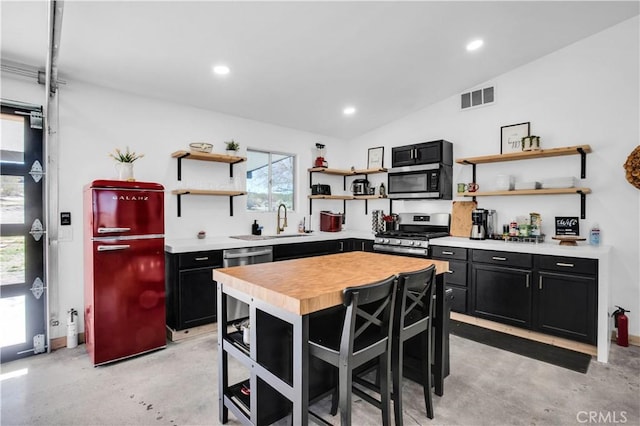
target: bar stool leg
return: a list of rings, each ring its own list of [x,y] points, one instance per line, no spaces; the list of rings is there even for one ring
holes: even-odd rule
[[[341,362],[339,369],[339,400],[341,423],[342,426],[350,426],[351,422],[352,384],[352,370]]]
[[[427,416],[430,420],[434,418],[434,414],[432,398],[432,383],[431,360],[429,354],[431,354],[432,348],[431,340],[428,332],[422,333],[421,341],[422,353],[425,358],[421,360],[423,375],[423,389]]]
[[[393,339],[392,356],[392,376],[394,411],[395,424],[398,426],[403,426],[403,414],[402,391],[403,361],[403,344],[396,335]]]
[[[391,392],[389,384],[390,374],[390,353],[384,353],[379,358],[380,372],[381,370],[380,379],[380,387],[381,407],[383,419],[383,426],[389,426],[391,412],[390,408]]]

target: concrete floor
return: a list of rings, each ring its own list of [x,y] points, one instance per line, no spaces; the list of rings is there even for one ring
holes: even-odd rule
[[[95,368],[91,365],[83,345],[8,363],[2,365],[0,425],[218,425],[217,380],[217,338],[214,333],[169,344],[166,349],[110,365]],[[553,425],[622,423],[640,425],[640,347],[612,347],[609,365],[592,361],[587,374],[581,374],[457,337],[451,335],[451,375],[445,380],[445,394],[442,398],[434,396],[435,420],[429,421],[424,413],[421,390],[416,384],[406,381],[404,390],[405,424],[482,425]],[[366,403],[356,399],[353,405],[354,413],[353,420],[356,425],[380,425],[379,412]],[[325,399],[314,406],[314,411],[327,413],[329,402]],[[338,425],[340,416],[333,417],[326,415],[327,419]],[[240,424],[231,413],[229,424]],[[17,377],[5,377],[21,371],[27,373]]]

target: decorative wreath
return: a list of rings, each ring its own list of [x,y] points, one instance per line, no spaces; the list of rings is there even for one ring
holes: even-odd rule
[[[626,178],[630,184],[639,189],[640,189],[640,145],[631,152],[623,166],[626,172]]]

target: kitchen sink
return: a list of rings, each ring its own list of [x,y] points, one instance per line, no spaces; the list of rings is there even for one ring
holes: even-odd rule
[[[311,235],[307,233],[300,233],[298,234],[288,234],[266,235],[246,235],[232,236],[229,238],[233,238],[248,241],[268,240],[273,239],[283,238],[302,237]]]

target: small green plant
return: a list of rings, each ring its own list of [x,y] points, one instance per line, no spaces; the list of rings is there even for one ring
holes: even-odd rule
[[[144,157],[144,154],[137,154],[136,152],[130,151],[128,145],[123,153],[120,149],[116,148],[114,153],[110,153],[109,156],[111,157],[116,161],[122,163],[132,163],[138,159]]]
[[[231,141],[227,141],[223,142],[226,144],[226,150],[230,150],[235,151],[239,150],[240,145],[232,139]]]

